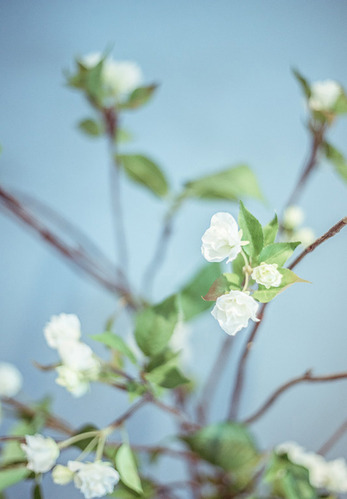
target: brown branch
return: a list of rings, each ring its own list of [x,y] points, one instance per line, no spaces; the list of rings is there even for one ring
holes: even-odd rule
[[[332,435],[320,448],[317,453],[323,455],[330,451],[330,450],[344,435],[347,431],[347,420],[345,420],[337,429]]]
[[[119,417],[110,424],[107,426],[111,427],[116,428],[120,426],[136,412],[142,407],[150,401],[150,400],[146,393],[143,397],[134,404],[126,411]]]
[[[265,309],[268,303],[264,303],[260,309],[258,317],[260,322],[255,323],[251,331],[248,339],[244,348],[243,353],[239,361],[236,379],[232,395],[228,419],[236,419],[238,412],[240,399],[244,381],[244,375],[248,356],[253,345],[256,334],[261,324]],[[304,250],[302,252],[288,268],[291,270],[298,265],[305,256],[313,251],[321,244],[325,241],[334,236],[344,227],[347,225],[347,217],[345,217],[333,226],[313,243]]]
[[[309,370],[303,375],[295,378],[287,382],[279,387],[266,401],[255,413],[247,418],[243,421],[246,425],[252,423],[261,417],[275,402],[280,396],[290,388],[298,384],[307,382],[310,383],[314,383],[327,382],[339,380],[347,378],[347,372],[338,373],[327,375],[317,376],[313,376],[311,370]]]
[[[150,402],[153,404],[164,411],[178,418],[185,427],[190,429],[192,430],[196,430],[200,428],[201,427],[199,424],[189,421],[186,415],[181,411],[161,401],[156,399],[152,396],[151,395]]]

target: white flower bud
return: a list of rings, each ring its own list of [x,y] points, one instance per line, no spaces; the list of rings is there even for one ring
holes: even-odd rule
[[[259,284],[265,286],[267,290],[271,287],[276,287],[280,286],[282,279],[282,274],[277,270],[278,264],[267,264],[263,262],[259,266],[254,268],[251,277]]]
[[[332,80],[326,80],[322,81],[317,81],[311,85],[311,95],[308,101],[309,108],[314,111],[332,111],[337,100],[342,93],[342,89],[341,85],[336,82]]]
[[[79,397],[83,395],[88,391],[89,385],[89,381],[83,373],[84,372],[77,371],[63,365],[56,368],[58,374],[58,378],[56,378],[56,383],[66,388],[70,393],[76,397]]]
[[[114,486],[119,482],[119,473],[112,467],[111,463],[101,461],[97,461],[93,463],[84,463],[76,461],[69,461],[68,464],[69,469],[74,473],[74,481],[75,485],[84,495],[86,499],[91,499],[97,497],[102,497],[113,492]]]
[[[285,228],[290,230],[294,229],[303,223],[304,217],[304,213],[302,209],[298,206],[295,205],[291,205],[285,209],[283,217],[283,225]]]
[[[235,290],[233,290],[228,293],[217,298],[215,306],[211,313],[217,320],[221,328],[229,335],[234,335],[243,328],[247,327],[249,319],[250,319],[256,322],[260,320],[256,316],[259,304],[247,293]]]
[[[210,226],[205,232],[202,238],[202,246],[201,251],[206,260],[210,262],[220,262],[227,258],[227,263],[233,261],[241,251],[243,245],[249,244],[248,242],[242,241],[242,232],[238,227],[236,220],[229,213],[219,212],[212,216]]]
[[[17,395],[20,390],[22,386],[22,376],[19,370],[12,364],[4,362],[0,362],[0,397],[13,397]]]
[[[26,435],[26,444],[21,444],[21,447],[25,453],[28,460],[27,468],[37,473],[43,473],[49,471],[54,465],[60,453],[58,446],[52,438],[46,438],[39,434],[34,435]]]
[[[61,465],[56,465],[52,471],[52,478],[54,483],[60,485],[64,485],[73,480],[74,474],[68,467]]]
[[[60,344],[68,340],[78,341],[81,335],[81,327],[80,322],[77,316],[73,314],[65,314],[63,313],[57,316],[52,316],[50,320],[46,325],[44,329],[44,333],[46,340],[48,344],[51,348],[58,348]]]
[[[81,342],[71,341],[63,341],[59,346],[58,351],[64,365],[75,371],[80,371],[89,372],[91,377],[96,378],[98,374],[99,370],[99,362],[96,358],[91,348],[86,344]]]

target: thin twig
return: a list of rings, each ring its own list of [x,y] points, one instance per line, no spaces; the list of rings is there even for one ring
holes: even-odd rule
[[[150,400],[154,405],[166,412],[173,415],[178,418],[181,422],[192,430],[196,430],[200,428],[201,427],[199,424],[189,421],[186,415],[181,411],[180,410],[152,397]]]
[[[261,417],[274,403],[278,398],[290,388],[298,384],[306,382],[310,383],[323,382],[327,382],[339,380],[347,378],[347,372],[336,373],[328,375],[316,376],[312,375],[312,371],[309,370],[303,375],[295,378],[285,383],[278,388],[266,401],[256,412],[247,418],[243,421],[246,425],[252,423]]]
[[[136,412],[142,407],[150,401],[149,396],[148,398],[145,394],[143,397],[134,404],[126,411],[119,417],[110,424],[107,426],[114,428],[116,428],[120,426]]]
[[[332,447],[342,438],[347,431],[347,420],[345,420],[329,438],[320,448],[317,453],[323,455],[324,455],[329,452]]]

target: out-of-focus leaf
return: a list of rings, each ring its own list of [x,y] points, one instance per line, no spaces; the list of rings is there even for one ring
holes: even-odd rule
[[[208,292],[203,298],[204,300],[209,301],[214,301],[220,296],[232,290],[240,290],[241,288],[242,281],[238,275],[234,273],[225,273],[218,277],[215,281],[210,288]]]
[[[92,119],[88,118],[79,122],[78,127],[82,132],[89,136],[94,137],[98,137],[102,135],[104,131],[103,128],[100,123]]]
[[[0,492],[15,484],[25,479],[29,476],[30,472],[25,466],[21,467],[17,467],[12,469],[2,470],[0,468]]]
[[[128,177],[137,183],[144,186],[153,193],[158,196],[161,197],[165,196],[168,192],[168,183],[164,174],[158,165],[148,158],[142,155],[137,154],[135,155],[117,155],[116,159],[123,168]]]
[[[345,182],[347,182],[347,163],[346,159],[341,152],[336,149],[333,145],[327,142],[323,142],[322,149],[326,157],[332,164],[336,172],[341,178]]]
[[[158,86],[159,85],[154,84],[147,86],[139,87],[132,92],[129,97],[127,101],[123,103],[119,106],[121,110],[125,110],[136,109],[143,106],[149,102]]]
[[[109,348],[120,352],[126,356],[134,364],[138,363],[135,355],[122,338],[110,331],[107,331],[101,334],[91,336],[94,340],[99,342],[103,344]]]
[[[307,99],[310,98],[311,94],[311,89],[309,84],[307,80],[300,74],[298,70],[294,69],[292,70],[293,74],[299,83],[303,92]]]
[[[43,499],[43,496],[41,488],[39,484],[38,483],[34,485],[32,497],[34,499]]]
[[[122,481],[125,485],[139,494],[143,493],[141,482],[137,469],[136,462],[131,449],[129,445],[124,443],[121,446],[117,452],[115,460],[116,468],[119,473],[120,477]]]

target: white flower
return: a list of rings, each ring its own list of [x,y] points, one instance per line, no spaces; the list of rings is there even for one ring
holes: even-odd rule
[[[12,364],[4,362],[0,362],[0,397],[13,397],[17,395],[20,390],[22,386],[22,376],[18,369]]]
[[[183,364],[188,365],[189,361],[191,358],[191,347],[189,343],[189,339],[192,332],[192,328],[186,323],[182,320],[179,320],[176,325],[170,340],[169,344],[173,350],[177,351],[181,350],[181,359]]]
[[[56,368],[58,374],[58,378],[56,378],[56,383],[66,388],[70,393],[76,397],[79,397],[83,395],[88,391],[89,385],[89,381],[83,373],[84,372],[77,371],[63,365]]]
[[[73,480],[74,474],[68,467],[61,465],[56,465],[52,471],[52,475],[53,481],[56,484],[60,485],[64,485]]]
[[[103,63],[101,77],[105,92],[108,97],[113,97],[117,99],[131,93],[134,90],[140,86],[143,78],[141,70],[136,63],[129,61],[116,61],[106,56]],[[80,61],[86,68],[91,69],[97,65],[105,55],[101,53],[94,52],[83,57]]]
[[[340,493],[347,492],[347,466],[345,460],[341,458],[331,461],[326,461],[323,456],[310,452],[305,451],[305,449],[294,442],[286,442],[277,446],[275,450],[277,454],[287,453],[289,459],[294,463],[305,467],[309,473],[309,478],[311,485],[317,488],[324,488],[331,492]]]
[[[217,298],[215,306],[211,312],[213,317],[217,319],[222,329],[229,335],[234,335],[243,328],[245,328],[248,324],[249,318],[258,323],[258,320],[256,316],[259,304],[248,294],[241,291],[233,290],[228,293]]]
[[[78,341],[81,335],[81,327],[80,322],[77,316],[73,314],[65,314],[63,313],[57,316],[52,316],[50,320],[46,325],[44,329],[44,333],[46,340],[48,344],[51,348],[58,348],[60,344],[68,340],[73,340]]]
[[[86,344],[81,342],[71,341],[63,341],[59,346],[58,351],[64,365],[68,367],[73,370],[78,371],[88,372],[91,377],[97,377],[99,370],[99,362],[96,358],[91,348]]]
[[[332,111],[336,102],[338,98],[342,92],[342,87],[336,81],[330,80],[325,80],[323,81],[317,81],[311,85],[311,95],[308,101],[308,104],[311,110],[316,111]]]
[[[304,219],[304,213],[302,209],[298,206],[294,205],[291,205],[286,208],[284,212],[283,219],[283,224],[286,229],[293,229],[302,224]]]
[[[95,497],[102,497],[113,492],[114,486],[119,482],[119,473],[112,467],[111,463],[101,461],[97,461],[93,463],[84,463],[76,461],[68,461],[68,468],[75,473],[74,480],[75,485],[84,495],[86,499],[91,499]]]
[[[267,264],[263,262],[260,265],[254,268],[251,277],[259,284],[265,286],[267,290],[271,287],[276,287],[280,286],[282,278],[282,274],[277,270],[278,264]]]
[[[242,249],[242,246],[248,244],[248,242],[242,241],[242,230],[239,230],[236,220],[229,213],[223,212],[219,212],[212,216],[210,226],[205,232],[202,238],[202,246],[201,251],[206,260],[210,262],[220,262],[227,258],[227,263],[228,263],[235,259]]]
[[[39,434],[34,435],[26,435],[26,444],[21,444],[21,447],[25,453],[28,460],[27,468],[37,473],[43,473],[49,471],[54,465],[60,453],[58,446],[52,438],[46,438]]]
[[[294,241],[300,241],[303,246],[306,247],[313,243],[315,241],[316,237],[314,231],[309,227],[303,227],[294,232],[292,239]]]

